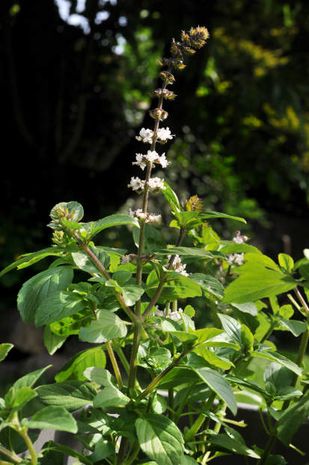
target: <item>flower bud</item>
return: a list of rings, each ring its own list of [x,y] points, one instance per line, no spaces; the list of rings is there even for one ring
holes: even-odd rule
[[[160,108],[156,108],[152,110],[151,109],[149,113],[150,115],[153,119],[162,121],[166,119],[168,116],[168,112]]]

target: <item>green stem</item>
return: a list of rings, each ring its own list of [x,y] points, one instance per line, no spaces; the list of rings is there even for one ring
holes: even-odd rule
[[[217,435],[220,431],[223,423],[219,422],[217,423],[216,423],[213,429],[213,433]],[[206,464],[209,460],[211,453],[210,451],[207,451],[204,456],[202,460],[201,465],[206,465]],[[221,411],[222,416],[224,416],[227,406],[226,404],[223,404]],[[205,441],[206,443],[206,439],[205,437]]]
[[[31,439],[28,434],[27,429],[24,427],[18,427],[16,430],[18,433],[23,439],[28,449],[30,456],[32,465],[38,465],[38,456]]]
[[[107,341],[105,345],[107,349],[108,354],[112,365],[113,369],[117,382],[118,385],[120,389],[123,387],[123,383],[121,374],[113,349],[111,341]]]
[[[135,324],[135,328],[133,338],[133,342],[131,354],[130,358],[129,377],[128,384],[129,390],[133,390],[135,387],[136,382],[137,360],[137,355],[141,337],[142,326],[142,322],[136,322]]]
[[[181,354],[167,367],[151,381],[138,397],[139,400],[145,397],[152,392],[155,388],[166,375],[167,374],[175,367],[179,364],[182,359],[183,358],[188,354],[190,350],[187,350]]]
[[[130,366],[124,353],[121,347],[117,346],[119,347],[115,347],[114,350],[118,356],[127,375],[129,374],[129,370]]]
[[[19,463],[23,461],[22,460],[15,452],[11,451],[3,446],[1,444],[0,447],[0,454],[2,454],[9,458],[9,459],[15,463]],[[4,461],[3,463],[5,463]]]

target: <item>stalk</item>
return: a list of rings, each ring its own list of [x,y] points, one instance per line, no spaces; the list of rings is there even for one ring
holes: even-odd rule
[[[111,341],[107,341],[105,344],[107,349],[108,354],[112,365],[113,369],[117,382],[118,385],[120,389],[123,387],[123,383],[121,374],[113,349]]]
[[[22,460],[14,451],[10,451],[10,450],[1,445],[0,446],[0,453],[10,459],[12,462],[17,463],[21,463],[22,461]],[[2,463],[5,464],[9,462],[2,461],[0,464]],[[8,464],[11,465],[11,464],[12,463]]]

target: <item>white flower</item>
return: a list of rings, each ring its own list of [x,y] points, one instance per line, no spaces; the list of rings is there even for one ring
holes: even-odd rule
[[[159,158],[158,160],[158,164],[160,164],[162,168],[166,168],[170,163],[167,159],[165,155],[166,154],[162,154]]]
[[[136,138],[138,141],[142,141],[143,143],[147,143],[151,144],[153,140],[153,131],[150,129],[148,129],[142,128],[139,133],[139,136],[136,136]]]
[[[181,313],[183,313],[183,310],[180,308],[179,307],[177,311],[172,311],[168,316],[168,318],[172,319],[174,321],[179,321],[181,318]]]
[[[248,242],[248,237],[244,235],[242,235],[240,231],[236,231],[234,238],[233,236],[233,241],[238,244],[241,244],[246,242],[247,240]]]
[[[188,276],[188,274],[186,271],[186,264],[183,264],[181,261],[181,257],[180,259],[179,255],[175,255],[172,263],[170,269],[171,269],[175,271],[184,276]],[[168,255],[168,259],[170,260],[172,256],[170,255]]]
[[[158,177],[152,177],[154,178],[150,178],[148,182],[148,186],[150,190],[154,190],[163,189],[164,187],[164,180]]]
[[[145,181],[144,181],[137,177],[131,177],[130,183],[128,185],[129,188],[132,188],[133,191],[141,191],[143,190],[145,185]]]
[[[146,164],[144,160],[144,155],[139,153],[137,153],[136,156],[136,161],[132,163],[132,165],[136,165],[140,167],[143,171],[147,165]]]
[[[146,155],[143,157],[150,163],[154,163],[158,161],[160,157],[159,158],[159,154],[155,151],[152,151],[148,150]]]
[[[142,220],[146,222],[146,223],[157,224],[161,222],[161,215],[154,214],[150,213],[143,212],[143,210],[142,209],[132,210],[130,208],[129,212],[130,216],[131,216],[140,220]]]
[[[165,142],[168,140],[169,140],[173,139],[174,135],[172,135],[170,129],[167,127],[165,128],[161,127],[163,128],[159,128],[157,132],[157,140],[160,142]]]
[[[239,265],[239,266],[243,264],[244,262],[244,254],[242,253],[236,253],[228,256],[228,263],[231,265]]]

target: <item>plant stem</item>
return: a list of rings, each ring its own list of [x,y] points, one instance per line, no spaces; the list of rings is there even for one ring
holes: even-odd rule
[[[129,374],[129,364],[123,351],[121,347],[117,346],[119,347],[115,347],[114,350],[118,356],[127,375]]]
[[[304,309],[307,316],[308,318],[309,316],[309,307],[302,294],[298,288],[296,286],[295,293],[297,298]]]
[[[143,322],[139,321],[135,323],[135,325],[133,338],[133,342],[130,359],[129,375],[128,386],[129,390],[134,389],[136,381],[137,361],[137,355],[141,337],[142,325],[142,323]]]
[[[213,433],[217,435],[220,431],[223,423],[219,422],[217,423],[216,423],[213,429]],[[211,453],[210,451],[207,451],[204,456],[202,460],[201,465],[206,465],[206,464],[209,460]],[[222,407],[221,412],[222,415],[224,416],[227,406],[225,403]],[[205,440],[206,442],[206,437]]]
[[[9,458],[9,459],[15,463],[19,463],[23,461],[22,460],[14,451],[10,451],[10,450],[1,445],[0,446],[0,453],[4,455]],[[8,462],[4,462],[2,463],[6,463]],[[1,465],[1,461],[0,463]]]
[[[111,341],[108,341],[105,343],[110,360],[113,367],[114,372],[117,382],[118,385],[120,389],[123,387],[123,383],[121,374],[113,349]]]
[[[15,429],[18,433],[23,439],[28,449],[30,456],[32,465],[37,465],[38,463],[38,456],[36,451],[34,447],[31,439],[28,434],[27,429],[24,427],[19,427]]]
[[[186,351],[182,353],[167,367],[151,381],[138,397],[139,400],[145,397],[152,392],[155,388],[160,382],[172,369],[178,365],[182,358],[183,358],[188,354],[190,350],[186,350]]]

